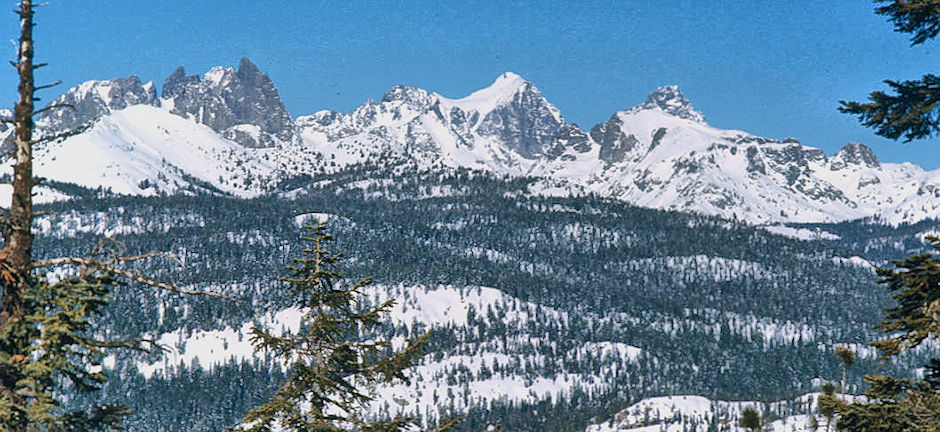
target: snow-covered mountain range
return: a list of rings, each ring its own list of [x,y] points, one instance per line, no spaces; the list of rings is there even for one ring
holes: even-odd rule
[[[204,75],[187,75],[181,67],[166,79],[159,97],[153,83],[143,83],[136,77],[86,82],[60,96],[52,103],[69,103],[77,109],[47,111],[36,122],[45,136],[71,135],[46,144],[38,151],[37,174],[50,179],[112,189],[120,193],[147,195],[202,191],[248,196],[270,193],[291,193],[280,185],[297,176],[330,172],[358,162],[400,163],[405,160],[427,169],[472,168],[514,176],[542,176],[563,186],[555,191],[590,192],[647,207],[695,212],[758,223],[836,221],[870,217],[890,223],[911,222],[940,216],[940,171],[929,171],[910,163],[881,163],[867,146],[850,142],[831,157],[792,138],[780,140],[712,127],[674,85],[656,89],[644,103],[617,113],[587,130],[567,121],[533,84],[514,73],[503,73],[489,86],[457,100],[416,87],[396,86],[376,102],[371,100],[349,113],[323,111],[291,119],[270,79],[246,58],[236,68],[215,67]]]

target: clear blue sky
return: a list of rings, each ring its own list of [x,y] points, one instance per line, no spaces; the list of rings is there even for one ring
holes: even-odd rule
[[[48,0],[51,5],[38,10],[36,34],[37,59],[51,63],[38,77],[45,82],[60,79],[69,87],[90,79],[105,79],[134,74],[158,84],[180,64],[191,74],[202,73],[216,65],[234,66],[242,56],[251,58],[273,79],[293,117],[326,109],[349,111],[370,98],[377,99],[394,84],[412,84],[455,98],[487,85],[503,71],[513,71],[534,82],[568,119],[588,128],[616,112],[639,103],[657,86],[676,84],[713,125],[776,138],[795,137],[830,154],[849,141],[868,143],[883,161],[913,161],[932,169],[940,166],[940,139],[908,144],[883,140],[836,110],[838,99],[862,99],[885,78],[912,79],[938,69],[938,41],[912,49],[905,34],[894,33],[885,19],[874,14],[869,0],[827,1],[636,0],[579,2],[443,1],[322,2],[303,0],[268,1],[242,0]],[[0,75],[0,101],[14,102],[15,77],[11,67]],[[3,28],[9,39],[5,55],[13,59],[17,20],[8,12]]]

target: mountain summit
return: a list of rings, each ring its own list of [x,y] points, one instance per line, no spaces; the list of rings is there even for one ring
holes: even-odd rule
[[[677,117],[694,121],[704,123],[705,119],[704,115],[695,109],[690,102],[679,90],[678,86],[673,85],[658,88],[649,95],[644,103],[636,108],[643,109],[659,109],[669,114]]]
[[[446,99],[450,104],[458,107],[466,112],[475,111],[483,113],[491,111],[498,105],[512,100],[515,95],[529,87],[534,88],[534,86],[520,76],[512,72],[505,72],[495,79],[491,85],[473,92],[469,95],[459,99]]]
[[[476,112],[481,118],[474,131],[482,137],[505,142],[508,148],[525,158],[544,156],[552,145],[556,135],[565,123],[559,111],[545,99],[534,85],[515,73],[507,72],[499,76],[490,86],[475,92],[464,98],[447,102],[469,114]]]

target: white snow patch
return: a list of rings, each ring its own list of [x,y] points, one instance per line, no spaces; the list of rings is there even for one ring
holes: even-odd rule
[[[722,425],[729,432],[743,432],[747,430],[739,426],[738,419],[745,408],[752,408],[762,415],[767,408],[769,415],[776,419],[762,425],[765,432],[811,432],[810,421],[821,393],[809,393],[789,401],[776,401],[767,403],[756,401],[728,401],[712,400],[701,396],[687,395],[656,397],[644,399],[619,412],[606,421],[588,426],[585,432],[685,432],[694,426],[698,430],[706,430],[711,423]],[[861,396],[847,395],[846,400],[850,402],[861,399]],[[824,426],[825,420],[821,415],[816,415],[817,421]]]
[[[837,240],[841,238],[838,235],[817,229],[813,230],[805,228],[796,228],[783,225],[764,225],[762,228],[772,233],[801,240]]]

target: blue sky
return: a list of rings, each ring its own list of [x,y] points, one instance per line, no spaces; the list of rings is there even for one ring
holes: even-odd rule
[[[895,33],[884,18],[874,15],[870,0],[777,2],[716,0],[706,1],[635,0],[570,2],[448,1],[318,2],[314,1],[184,0],[134,1],[124,0],[51,0],[36,17],[37,58],[51,64],[40,71],[39,81],[61,80],[69,87],[86,80],[136,75],[159,84],[180,64],[191,74],[202,73],[216,65],[233,66],[246,55],[273,79],[293,116],[325,109],[348,111],[370,98],[377,99],[395,84],[415,85],[455,98],[487,85],[504,71],[513,71],[533,82],[567,119],[587,128],[608,118],[614,112],[641,103],[649,92],[661,85],[676,84],[715,127],[739,129],[774,138],[795,137],[830,154],[849,141],[868,143],[883,161],[912,161],[930,168],[940,167],[940,139],[905,144],[881,139],[835,109],[839,99],[862,99],[885,78],[911,79],[937,70],[938,41],[911,49],[906,35]],[[0,74],[0,101],[14,102],[16,83],[12,67]],[[9,41],[4,55],[13,59],[17,20],[11,12],[1,24]]]

